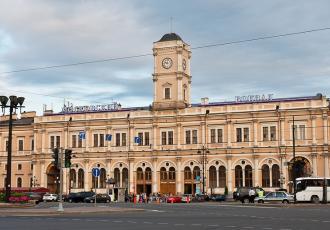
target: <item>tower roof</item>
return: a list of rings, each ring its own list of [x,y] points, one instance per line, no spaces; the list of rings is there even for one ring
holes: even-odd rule
[[[163,35],[161,39],[160,38],[159,42],[169,41],[180,40],[182,41],[181,37],[175,33],[168,33],[164,35]]]

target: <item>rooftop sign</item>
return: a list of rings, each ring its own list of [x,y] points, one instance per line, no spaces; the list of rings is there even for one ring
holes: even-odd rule
[[[273,100],[273,94],[264,94],[260,95],[255,95],[239,96],[235,96],[235,101],[238,102],[256,102],[269,101]]]
[[[80,106],[73,106],[73,104],[64,105],[62,108],[62,113],[73,113],[88,112],[107,111],[111,111],[120,110],[121,108],[121,104],[114,102],[114,103],[103,105],[98,105]]]

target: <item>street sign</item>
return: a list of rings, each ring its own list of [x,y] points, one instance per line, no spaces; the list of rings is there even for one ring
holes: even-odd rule
[[[86,133],[84,132],[79,132],[79,139],[81,140],[86,139]]]
[[[112,135],[110,134],[106,134],[106,141],[111,141],[112,139]]]
[[[93,176],[95,177],[99,177],[100,175],[100,169],[98,168],[93,168],[92,171]]]

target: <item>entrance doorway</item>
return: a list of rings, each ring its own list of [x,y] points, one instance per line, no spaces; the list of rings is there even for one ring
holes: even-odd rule
[[[54,193],[58,194],[59,192],[59,180],[60,170],[56,168],[52,163],[48,168],[47,171],[47,188],[48,188],[50,193]]]
[[[172,195],[176,194],[176,185],[175,181],[176,175],[175,169],[174,167],[170,167],[168,172],[165,167],[162,167],[160,170],[160,192],[163,194],[167,194]]]
[[[293,183],[294,179],[296,178],[303,177],[310,177],[312,174],[312,170],[310,162],[305,158],[300,156],[298,157],[296,157],[291,160],[288,165],[288,169],[289,181],[292,182],[292,183],[289,184],[289,192],[292,192],[293,190]]]

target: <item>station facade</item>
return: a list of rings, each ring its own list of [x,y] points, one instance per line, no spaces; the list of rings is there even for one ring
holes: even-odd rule
[[[52,155],[53,148],[71,149],[74,155],[71,167],[64,169],[64,193],[93,190],[97,188],[99,192],[106,192],[109,186],[106,182],[110,177],[115,181],[114,189],[124,189],[130,193],[154,193],[173,194],[216,193],[232,192],[236,186],[259,186],[269,191],[281,188],[291,189],[292,178],[302,176],[329,176],[329,101],[321,93],[315,96],[286,98],[274,98],[270,95],[260,95],[237,97],[235,101],[227,102],[210,103],[206,97],[198,104],[191,104],[191,87],[192,79],[190,70],[191,48],[176,33],[169,33],[153,44],[154,64],[154,71],[152,78],[154,85],[154,92],[152,105],[148,107],[132,108],[122,108],[118,105],[86,107],[67,107],[60,112],[45,111],[41,117],[32,112],[22,113],[20,118],[14,120],[13,142],[12,187],[47,187],[52,193],[58,190],[58,170],[54,167]],[[0,188],[5,186],[8,133],[8,116],[2,116],[0,123]],[[102,172],[98,178],[93,177],[91,170],[96,167]]]

